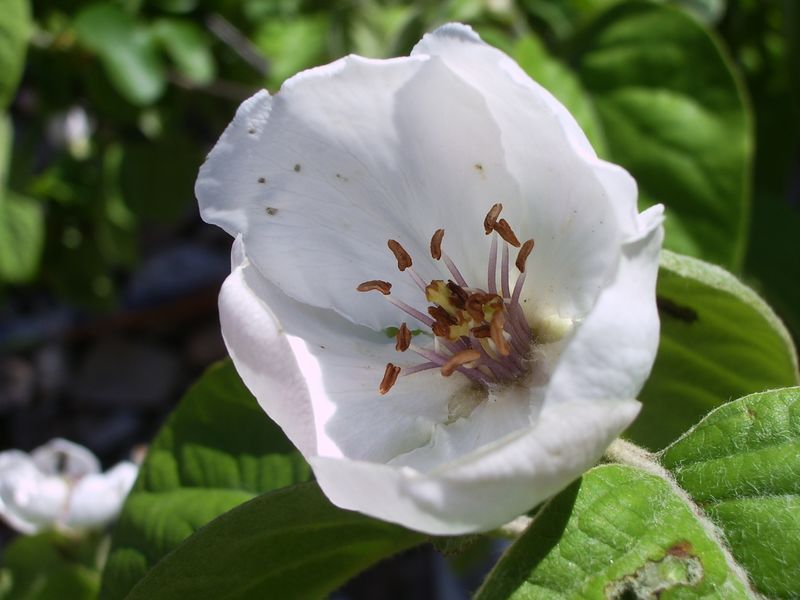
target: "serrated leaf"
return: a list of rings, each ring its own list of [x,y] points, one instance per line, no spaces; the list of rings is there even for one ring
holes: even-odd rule
[[[112,548],[103,577],[102,599],[123,598],[140,579],[168,553],[199,528],[221,514],[261,493],[307,480],[311,470],[276,425],[270,421],[244,386],[228,360],[211,369],[191,388],[153,442],[136,484],[125,504],[112,538]]]
[[[800,585],[800,459],[800,387],[753,394],[735,401],[712,412],[695,427],[661,454],[662,464],[673,472],[677,481],[724,531],[734,557],[746,568],[756,587],[771,598],[796,598]]]
[[[27,44],[31,29],[30,18],[30,8],[28,0],[4,0],[0,12],[0,110],[4,109],[10,102],[17,87],[25,62]]]
[[[114,4],[98,3],[82,9],[75,18],[73,23],[78,41],[87,48],[95,52],[101,60],[107,76],[117,91],[130,102],[137,105],[146,105],[155,101],[164,91],[166,84],[165,69],[160,57],[152,34],[121,8]]]
[[[210,48],[210,42],[204,31],[196,24],[188,20],[174,19],[160,19],[153,23],[152,29],[155,36],[179,71],[186,77],[198,85],[204,85],[213,81],[216,74],[216,66]]]
[[[315,483],[306,483],[265,494],[223,515],[199,531],[153,568],[128,596],[129,600],[153,600],[186,597],[198,600],[226,598],[322,598],[375,561],[422,542],[425,538],[420,534],[352,512],[339,509],[330,504]]]
[[[646,206],[661,202],[667,206],[665,247],[734,268],[742,262],[749,212],[749,178],[753,142],[749,112],[731,64],[711,34],[697,21],[678,9],[649,3],[633,2],[613,7],[598,18],[578,39],[569,58],[591,99],[603,129],[609,159],[627,168],[639,183],[641,205]]]
[[[769,306],[752,290],[723,269],[699,260],[665,251],[662,255],[657,291],[661,320],[661,340],[654,368],[639,397],[643,404],[642,412],[626,434],[637,443],[653,449],[663,448],[715,407],[732,399],[766,389],[796,385],[798,381],[796,352],[788,332]]]
[[[682,599],[713,598],[728,600],[748,598],[745,585],[731,568],[718,541],[712,538],[689,506],[664,479],[629,466],[604,465],[587,472],[581,479],[551,501],[536,518],[534,522],[500,560],[476,596],[476,600],[548,600],[574,598],[609,598],[613,599],[673,597]]]

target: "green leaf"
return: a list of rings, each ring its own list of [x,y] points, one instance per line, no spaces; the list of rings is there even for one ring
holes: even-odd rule
[[[65,538],[54,532],[48,532],[30,536],[19,536],[5,549],[0,574],[0,598],[20,600],[41,600],[63,598],[74,600],[91,600],[96,599],[99,587],[99,575],[96,564],[96,545],[98,540],[94,538],[80,539]]]
[[[160,19],[154,23],[152,29],[156,38],[161,44],[180,73],[196,84],[201,85],[209,84],[214,80],[216,73],[216,66],[210,48],[210,41],[202,29],[192,21],[177,19]]]
[[[199,531],[153,568],[128,596],[129,600],[153,600],[186,597],[198,600],[228,598],[321,598],[376,561],[424,541],[423,535],[352,512],[339,509],[330,504],[315,483],[306,483],[265,494],[223,515]]]
[[[28,0],[3,0],[2,7],[0,11],[0,110],[4,109],[11,101],[18,84],[25,62],[26,49],[31,29],[30,16],[30,8]]]
[[[533,523],[500,560],[476,596],[476,600],[544,600],[575,598],[609,598],[619,600],[630,598],[716,598],[723,600],[747,598],[746,588],[728,563],[719,542],[711,537],[692,509],[664,479],[632,467],[617,465],[605,465],[593,469],[555,498],[538,514]]]
[[[746,568],[757,589],[770,598],[796,598],[800,585],[798,562],[800,555],[800,424],[800,387],[753,394],[716,409],[679,440],[662,452],[661,461],[674,474],[677,481],[724,531],[735,559]]]
[[[96,53],[102,62],[107,76],[118,92],[130,102],[137,105],[147,105],[159,98],[166,86],[165,70],[151,32],[141,25],[131,16],[114,4],[98,3],[89,6],[80,11],[73,23],[78,41],[83,45]]]
[[[13,128],[10,116],[4,113],[0,113],[0,193],[7,183],[7,179],[9,171],[12,152],[13,140]]]
[[[221,514],[259,494],[309,479],[311,470],[275,424],[271,422],[242,383],[230,362],[226,361],[211,369],[191,388],[153,442],[136,484],[125,505],[112,537],[112,548],[103,578],[102,598],[123,598],[140,579],[167,554],[199,528]]]
[[[0,281],[15,283],[28,281],[34,277],[38,271],[44,243],[44,222],[41,206],[34,200],[0,188]]]
[[[576,74],[565,65],[550,55],[540,40],[529,33],[517,40],[512,51],[512,56],[531,77],[556,96],[578,122],[598,154],[602,155],[606,154],[606,144],[603,128],[589,96],[581,86]]]
[[[277,87],[286,79],[301,70],[317,65],[325,59],[327,33],[329,22],[326,14],[321,13],[314,15],[308,15],[287,20],[273,19],[267,21],[253,34],[253,43],[263,51],[269,63],[269,82],[272,87]]]
[[[661,320],[661,338],[654,368],[639,397],[643,404],[642,412],[628,431],[628,436],[637,443],[655,449],[663,448],[712,409],[728,400],[766,389],[796,385],[798,381],[797,356],[789,334],[769,306],[753,291],[723,269],[698,260],[663,251],[657,287],[657,295]]]
[[[575,43],[569,58],[592,101],[602,127],[608,152],[603,156],[626,167],[639,183],[641,205],[646,206],[661,202],[667,206],[665,247],[737,269],[743,259],[748,221],[750,165],[753,144],[750,117],[743,90],[718,42],[700,23],[680,10],[637,1],[614,7],[601,15]]]

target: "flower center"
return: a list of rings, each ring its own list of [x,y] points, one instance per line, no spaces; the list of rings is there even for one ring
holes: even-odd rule
[[[408,272],[430,304],[425,314],[391,296],[391,283],[381,280],[366,281],[357,287],[359,292],[379,291],[385,298],[431,331],[434,341],[432,348],[424,348],[412,342],[412,333],[405,321],[397,328],[395,348],[399,352],[413,351],[426,361],[402,370],[404,376],[439,367],[442,376],[449,377],[455,372],[460,372],[476,383],[485,387],[518,379],[528,372],[531,332],[520,305],[520,296],[525,279],[525,264],[535,244],[532,238],[521,244],[506,219],[498,219],[503,205],[498,203],[492,206],[484,220],[484,233],[492,236],[487,269],[487,286],[485,290],[468,284],[455,264],[441,249],[445,229],[438,229],[432,236],[430,247],[432,259],[443,261],[452,276],[450,280],[433,280],[426,284],[413,268],[412,258],[399,242],[388,239],[388,247],[395,256],[399,270]],[[401,367],[388,363],[378,391],[385,395],[401,376]],[[520,273],[511,291],[509,276],[510,246],[519,248],[515,264]],[[500,268],[498,273],[498,237],[502,240]],[[498,274],[501,286],[498,291]]]

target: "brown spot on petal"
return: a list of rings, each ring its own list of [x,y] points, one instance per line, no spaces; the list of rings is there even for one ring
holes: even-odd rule
[[[520,272],[524,272],[526,264],[527,259],[534,247],[534,239],[530,239],[523,243],[521,248],[519,251],[515,264],[517,268]]]
[[[484,220],[484,226],[485,234],[488,235],[495,229],[497,218],[502,210],[503,207],[501,203],[496,203],[491,207],[486,216]]]
[[[400,352],[404,352],[409,348],[411,341],[411,333],[407,326],[405,322],[403,322],[398,330],[396,337],[396,350]]]
[[[400,243],[395,240],[389,239],[387,245],[397,260],[398,268],[401,272],[407,268],[412,266],[412,260],[410,256]]]
[[[356,289],[360,292],[378,291],[385,295],[389,295],[391,290],[392,284],[388,282],[380,280],[372,280],[361,283]]]
[[[401,368],[390,363],[387,363],[384,375],[379,387],[379,393],[384,396],[395,384],[401,370]]]
[[[259,177],[257,181],[258,181],[258,183],[262,184],[266,183],[266,178],[262,176],[263,177]]]
[[[464,350],[452,356],[446,364],[441,367],[441,374],[446,377],[452,375],[458,367],[479,359],[481,355],[478,351],[470,349],[471,350]]]
[[[494,230],[508,243],[513,246],[518,248],[520,247],[520,243],[507,221],[505,219],[501,219],[494,224]]]
[[[444,229],[437,229],[433,235],[430,244],[430,248],[433,259],[438,260],[441,258],[442,254],[441,250],[441,246],[444,235]]]

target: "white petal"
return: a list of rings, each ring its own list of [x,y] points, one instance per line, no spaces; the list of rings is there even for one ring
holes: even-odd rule
[[[55,526],[62,515],[68,499],[68,486],[63,478],[42,473],[27,454],[13,450],[0,454],[0,515],[10,526],[23,533],[32,534],[40,530]]]
[[[401,367],[425,362],[408,353],[395,352],[394,342],[383,334],[351,323],[333,312],[308,306],[289,298],[264,278],[244,259],[224,283],[220,297],[220,315],[224,338],[238,371],[265,411],[279,424],[304,455],[346,456],[383,461],[427,443],[432,435],[434,424],[447,419],[449,399],[470,384],[460,375],[445,379],[435,370],[400,378],[389,394],[380,397],[378,389],[387,362],[393,362]],[[241,252],[242,244],[237,241],[237,251]]]
[[[125,461],[118,464],[107,472],[88,475],[76,483],[70,495],[68,511],[63,520],[64,525],[73,529],[98,529],[104,527],[116,519],[121,509],[123,502],[134,483],[139,469],[134,463]]]
[[[654,227],[643,239],[623,246],[623,257],[613,282],[603,291],[589,316],[577,327],[574,337],[567,343],[548,387],[547,402],[565,402],[575,399],[603,399],[635,397],[649,374],[657,351],[659,335],[659,318],[655,300],[655,288],[663,230],[660,224],[660,205],[641,215],[642,226]]]
[[[91,473],[98,473],[101,469],[99,461],[91,451],[80,445],[61,438],[55,438],[46,444],[35,449],[31,454],[33,461],[44,474],[59,475],[71,478],[78,478]]]
[[[615,271],[619,241],[639,236],[636,215],[636,183],[623,169],[599,160],[582,131],[568,111],[546,90],[530,79],[513,60],[500,51],[483,43],[471,28],[451,23],[425,36],[411,53],[418,56],[431,55],[439,57],[455,72],[484,95],[492,116],[500,128],[508,167],[523,193],[518,204],[507,206],[511,224],[518,224],[524,238],[533,237],[537,245],[528,262],[526,286],[523,295],[537,306],[526,306],[526,313],[547,317],[552,313],[569,318],[581,317],[592,306],[600,289]]]
[[[354,287],[369,279],[391,280],[395,297],[420,308],[425,301],[407,274],[400,274],[386,244],[389,238],[400,240],[415,260],[415,265],[424,279],[446,276],[442,265],[429,259],[430,236],[441,226],[446,230],[444,249],[465,272],[470,284],[484,286],[489,241],[482,231],[482,218],[493,203],[520,194],[506,168],[500,133],[480,93],[452,73],[440,60],[422,57],[377,61],[351,56],[324,67],[307,71],[289,80],[273,99],[263,92],[244,103],[200,172],[196,189],[203,217],[235,235],[242,232],[250,259],[263,275],[292,298],[323,308],[331,308],[355,322],[376,328],[397,325],[398,311],[370,294],[359,294]]]
[[[410,468],[313,456],[310,461],[320,486],[329,498],[340,507],[357,511],[431,534],[450,535],[489,530],[511,520],[562,489],[598,460],[607,446],[636,417],[640,404],[630,400],[603,403],[573,402],[545,407],[535,424],[426,474]]]

